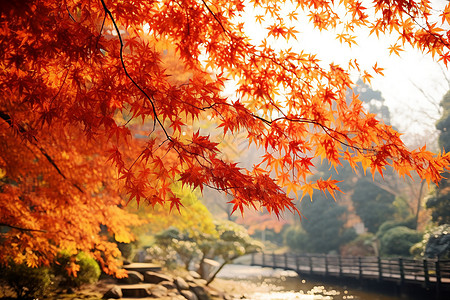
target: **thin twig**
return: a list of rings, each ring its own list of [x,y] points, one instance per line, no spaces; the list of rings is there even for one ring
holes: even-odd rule
[[[161,121],[159,120],[154,101],[143,89],[131,76],[128,72],[124,61],[123,54],[124,43],[119,29],[117,24],[111,12],[107,7],[104,1],[105,0],[101,0],[101,2],[106,13],[110,18],[112,22],[119,39],[120,45],[120,58],[123,70],[124,70],[125,74],[133,84],[135,86],[139,89],[139,90],[151,104],[154,116],[154,122],[158,122],[167,138],[170,140],[171,138]]]

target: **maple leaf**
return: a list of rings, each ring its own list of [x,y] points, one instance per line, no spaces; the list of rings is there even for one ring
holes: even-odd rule
[[[264,15],[256,15],[255,17],[255,21],[259,23],[259,24],[263,24],[262,23],[264,20]]]
[[[378,67],[377,63],[375,63],[375,66],[374,64],[373,69],[376,73],[381,75],[384,76],[384,72],[383,74],[384,68]]]
[[[183,204],[181,203],[181,199],[177,197],[172,197],[169,199],[170,203],[170,210],[171,212],[174,207],[179,211],[177,212],[181,214],[180,207],[183,207]]]
[[[233,206],[231,214],[233,214],[238,208],[241,213],[242,218],[244,215],[244,206],[246,206],[246,204],[242,199],[235,197],[234,199],[226,203],[234,204],[233,205]]]
[[[388,47],[390,56],[393,53],[397,55],[398,56],[400,56],[400,52],[403,51],[404,51],[401,47],[400,45],[396,44],[395,44]]]

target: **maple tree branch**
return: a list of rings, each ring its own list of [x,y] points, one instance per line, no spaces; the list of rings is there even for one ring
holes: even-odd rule
[[[413,16],[410,12],[404,11],[404,13],[410,17],[418,26],[429,34],[435,37],[436,38],[444,45],[448,48],[450,47],[450,44],[442,38],[442,35],[434,33],[433,32],[429,30],[430,24],[429,24],[427,19],[426,18],[425,22],[428,27],[426,27],[422,25],[417,21],[415,16]]]
[[[0,227],[3,226],[18,230],[24,232],[38,232],[47,233],[47,231],[45,230],[35,229],[25,228],[8,224],[4,223],[0,223]]]
[[[354,145],[351,145],[348,143],[339,139],[331,134],[330,132],[332,132],[345,138],[347,135],[320,123],[314,120],[308,119],[299,118],[297,119],[290,118],[286,116],[277,118],[272,120],[268,120],[252,113],[251,114],[252,116],[260,120],[266,124],[270,126],[274,123],[280,120],[286,120],[290,122],[304,123],[316,125],[322,128],[322,129],[329,137],[343,145],[356,150],[361,153],[365,152],[363,151],[370,152],[374,152],[374,149],[364,148],[359,147]]]
[[[112,22],[119,39],[120,45],[120,60],[124,71],[127,78],[132,82],[151,104],[154,116],[154,122],[158,123],[164,132],[164,133],[169,140],[171,140],[171,136],[169,135],[161,121],[158,116],[154,102],[154,99],[148,95],[138,83],[132,78],[127,69],[124,61],[123,52],[124,45],[122,37],[120,31],[116,22],[111,12],[107,7],[104,0],[100,0],[103,6],[105,12],[110,18]]]
[[[215,14],[206,3],[204,0],[202,0],[203,3],[207,9],[214,18],[218,23],[224,32],[224,33],[229,34],[229,33],[224,27],[220,20],[219,20]]]
[[[30,141],[30,143],[34,145],[41,153],[53,167],[63,179],[68,180],[68,179],[58,166],[51,156],[47,153],[45,149],[38,145],[38,141],[36,137],[35,136],[31,136],[31,137],[34,141],[35,142]],[[0,111],[0,118],[4,120],[11,127],[13,127],[13,123],[11,119],[10,115],[3,111]],[[28,131],[20,124],[18,126],[19,133],[24,134]],[[70,183],[78,190],[82,193],[85,193],[84,190],[75,183]]]
[[[53,104],[53,102],[57,97],[60,93],[67,79],[70,69],[70,67],[67,67],[67,71],[65,75],[64,79],[62,83],[54,97],[50,100],[50,104]]]
[[[72,20],[72,21],[76,22],[76,21],[69,10],[69,9],[66,4],[66,9],[69,15],[69,16]]]

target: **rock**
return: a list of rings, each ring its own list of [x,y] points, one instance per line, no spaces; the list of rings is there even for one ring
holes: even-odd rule
[[[160,282],[159,285],[163,286],[168,289],[176,289],[177,287],[173,281],[162,281],[164,282]]]
[[[194,285],[190,287],[190,290],[195,293],[195,294],[199,300],[211,300],[211,298],[210,296],[204,287],[205,286],[198,285]]]
[[[117,286],[114,286],[104,294],[103,299],[119,299],[123,296],[121,288]]]
[[[167,275],[162,274],[150,271],[148,271],[144,273],[144,282],[149,283],[157,284],[164,281],[173,281],[173,278]]]
[[[168,293],[167,296],[170,300],[185,300],[187,299],[183,296],[179,294],[171,292],[172,293]]]
[[[144,281],[144,276],[140,273],[136,271],[128,271],[128,277],[119,279],[118,282],[122,284],[135,284],[140,283]]]
[[[137,271],[143,274],[148,271],[157,272],[161,271],[162,269],[162,267],[161,266],[157,264],[145,263],[130,263],[132,264],[122,266],[128,271]]]
[[[208,287],[208,292],[210,296],[214,298],[214,297],[216,298],[221,297],[221,293],[220,293],[216,290],[212,289]]]
[[[159,298],[167,296],[168,293],[168,289],[165,287],[161,285],[155,285],[151,290],[151,295],[157,298]]]
[[[207,281],[203,279],[194,279],[192,282],[197,285],[200,285],[205,286],[207,283]]]
[[[214,272],[220,267],[220,263],[214,260],[209,259],[205,259],[201,265],[201,270],[200,270],[203,277],[207,279],[211,277]]]
[[[173,298],[175,298],[181,295],[179,293],[174,291],[171,291],[167,293],[167,297],[170,297],[171,299]]]
[[[126,285],[122,285],[121,287],[122,293],[124,297],[137,298],[142,298],[151,296],[152,294],[151,290],[154,286],[153,284],[149,284],[139,283],[141,284]]]
[[[185,290],[189,290],[189,286],[186,281],[182,278],[181,277],[177,277],[175,280],[175,283],[179,290],[181,291]]]
[[[201,279],[201,276],[196,272],[191,270],[190,272],[189,270],[189,275],[193,277],[195,279]]]
[[[187,290],[182,290],[180,293],[188,300],[199,300],[195,293],[191,292],[193,291]]]

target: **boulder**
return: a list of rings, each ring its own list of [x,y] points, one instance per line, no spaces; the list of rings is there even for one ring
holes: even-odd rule
[[[162,269],[162,267],[161,266],[157,264],[147,263],[130,263],[132,264],[122,266],[128,271],[137,271],[143,274],[148,271],[157,272],[161,271]]]
[[[173,278],[167,275],[161,274],[156,272],[148,271],[144,273],[144,282],[148,283],[157,284],[164,281],[173,281]]]
[[[178,292],[179,291],[170,291],[167,293],[167,297],[171,298],[169,299],[182,297],[183,299],[185,298],[181,296]]]
[[[140,273],[136,271],[128,271],[128,277],[119,279],[118,282],[122,284],[135,284],[140,283],[144,281],[144,276]]]
[[[123,296],[121,288],[117,286],[114,286],[106,292],[103,297],[103,299],[119,299]]]
[[[206,290],[204,286],[198,285],[192,285],[190,288],[191,291],[195,293],[195,294],[199,300],[209,300],[213,299],[211,297]]]
[[[201,279],[200,273],[199,275],[197,272],[191,270],[190,272],[189,270],[189,275],[193,277],[191,278],[197,279]]]
[[[177,287],[173,281],[162,281],[164,282],[160,282],[159,285],[163,286],[168,289],[176,289]]]
[[[139,298],[150,297],[152,294],[151,290],[154,286],[155,285],[146,283],[148,284],[139,283],[141,284],[137,284],[123,285],[121,287],[123,297],[135,298]]]
[[[171,300],[185,300],[187,299],[183,296],[179,294],[172,292],[171,292],[167,294],[167,297]]]
[[[210,259],[204,259],[204,260],[200,267],[201,270],[200,271],[202,275],[203,278],[208,279],[209,279],[216,270],[220,267],[220,263],[214,260]]]
[[[175,283],[177,287],[180,291],[187,290],[189,290],[189,286],[187,282],[182,278],[181,277],[177,277],[175,280]]]
[[[151,295],[154,297],[159,298],[166,297],[168,293],[168,289],[165,287],[161,285],[157,285],[152,288],[151,289]]]
[[[199,300],[195,293],[189,290],[182,290],[180,293],[188,300]]]
[[[208,282],[204,279],[195,279],[191,282],[194,283],[196,285],[200,285],[205,286],[207,283]]]

